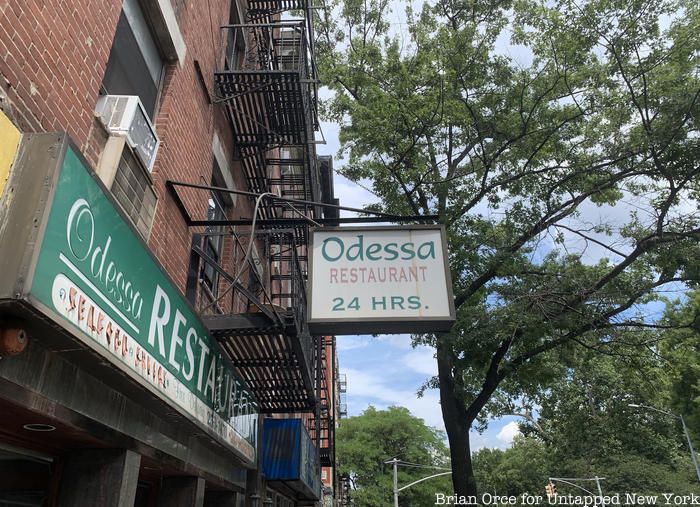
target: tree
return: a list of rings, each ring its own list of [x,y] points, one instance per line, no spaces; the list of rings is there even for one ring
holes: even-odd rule
[[[662,337],[658,347],[639,350],[633,355],[607,355],[581,350],[566,360],[565,374],[531,401],[538,406],[537,416],[523,420],[520,431],[526,436],[516,437],[512,447],[504,451],[488,449],[479,450],[473,457],[475,474],[483,491],[514,495],[524,491],[541,495],[548,477],[576,477],[580,478],[605,477],[603,488],[605,494],[633,492],[652,495],[670,491],[680,494],[698,493],[697,480],[682,431],[676,421],[652,411],[642,411],[629,406],[630,402],[665,407],[674,389],[672,380],[676,375],[667,358],[657,354],[669,337],[661,330]],[[559,483],[559,492],[577,494],[576,490]],[[646,332],[648,339],[654,333]]]
[[[660,345],[660,352],[666,360],[670,394],[668,402],[669,408],[675,413],[683,416],[690,432],[696,442],[700,439],[700,291],[696,290],[689,293],[685,302],[678,301],[669,304],[665,317],[666,323],[674,329],[664,333],[664,338]]]
[[[406,408],[390,407],[386,410],[377,410],[370,405],[361,415],[342,420],[336,438],[340,473],[349,475],[353,489],[351,495],[356,506],[374,507],[393,504],[393,468],[383,462],[395,457],[406,462],[423,466],[445,467],[447,462],[447,451],[443,441],[444,435],[424,424],[423,420],[412,416]],[[435,492],[448,492],[449,483],[443,476],[420,483],[399,493],[402,505],[432,505],[435,501]],[[419,467],[399,467],[398,479],[399,487],[438,472],[432,469]]]
[[[384,212],[436,217],[447,229],[458,321],[449,333],[414,337],[436,349],[441,408],[450,446],[454,491],[461,495],[476,495],[468,431],[523,396],[533,396],[561,374],[555,360],[580,347],[595,350],[641,346],[633,331],[657,325],[645,315],[648,305],[668,284],[698,282],[698,227],[700,83],[698,76],[700,9],[693,0],[439,0],[425,3],[419,13],[407,9],[405,29],[391,30],[387,0],[327,0],[319,19],[318,60],[323,82],[335,95],[323,106],[325,117],[341,124],[340,139],[348,160],[341,173],[354,181],[368,181]],[[526,56],[518,62],[499,47],[504,39]],[[618,217],[621,201],[629,216]],[[598,205],[600,218],[589,218]]]
[[[482,492],[497,495],[519,496],[525,493],[541,496],[548,477],[553,476],[550,472],[551,465],[545,444],[537,438],[516,436],[511,447],[505,450],[484,448],[474,453],[473,459],[475,475],[479,482]]]
[[[551,475],[562,477],[605,477],[605,490],[609,493],[636,492],[650,494],[673,491],[679,494],[698,491],[696,478],[683,434],[673,421],[654,413],[630,407],[630,403],[645,404],[649,406],[664,406],[669,396],[669,370],[666,360],[658,355],[655,347],[635,351],[635,355],[603,355],[581,350],[571,362],[566,375],[538,397],[539,425],[548,438],[545,445]],[[645,333],[649,339],[656,333]]]

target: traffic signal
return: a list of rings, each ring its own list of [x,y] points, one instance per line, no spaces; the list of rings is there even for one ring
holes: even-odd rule
[[[550,498],[556,496],[557,492],[556,491],[556,485],[552,482],[550,481],[545,487],[546,492],[548,497]]]

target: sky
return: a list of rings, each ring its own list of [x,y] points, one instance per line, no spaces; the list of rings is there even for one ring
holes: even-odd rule
[[[347,374],[347,404],[349,416],[358,415],[370,405],[382,410],[392,405],[406,407],[415,416],[424,420],[427,425],[444,431],[438,393],[436,389],[426,390],[423,396],[419,398],[417,392],[426,380],[437,374],[437,367],[433,348],[422,346],[412,348],[409,335],[382,335],[377,337],[367,336],[337,336],[337,347],[341,374]],[[516,418],[508,417],[493,422],[482,435],[472,431],[471,438],[472,450],[487,447],[507,448],[518,431]]]

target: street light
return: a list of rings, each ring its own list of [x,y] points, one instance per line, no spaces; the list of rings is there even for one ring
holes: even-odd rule
[[[451,475],[452,473],[451,469],[426,465],[415,464],[402,461],[395,457],[391,460],[385,461],[384,464],[393,464],[393,489],[394,507],[399,507],[398,498],[398,493],[410,487],[426,480],[445,475]],[[398,465],[422,468],[436,470],[448,470],[450,471],[433,474],[410,483],[400,488],[398,486]]]
[[[700,468],[692,445],[691,438],[684,420],[682,416],[671,413],[654,407],[643,405],[631,403],[627,405],[634,408],[638,408],[645,409],[655,411],[677,419],[680,419],[685,436],[686,437],[691,456],[696,472],[697,477],[700,483]]]

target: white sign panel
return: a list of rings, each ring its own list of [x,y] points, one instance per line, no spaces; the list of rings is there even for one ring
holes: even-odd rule
[[[447,258],[444,227],[438,226],[405,226],[401,227],[347,228],[321,228],[312,230],[311,275],[309,302],[310,313],[309,328],[315,334],[402,333],[439,331],[448,330],[456,319]]]

